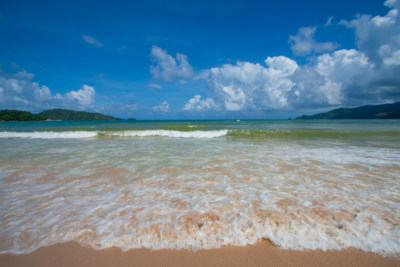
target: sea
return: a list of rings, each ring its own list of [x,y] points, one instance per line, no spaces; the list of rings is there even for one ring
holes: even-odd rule
[[[117,247],[125,251],[134,248],[195,250],[250,245],[265,239],[282,248],[296,250],[316,249],[327,250],[351,247],[382,254],[400,254],[400,120],[204,120],[200,121],[75,121],[0,122],[0,253],[28,253],[40,247],[71,241],[97,249]]]

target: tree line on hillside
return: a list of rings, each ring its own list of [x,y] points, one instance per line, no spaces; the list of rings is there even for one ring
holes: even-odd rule
[[[42,121],[47,119],[48,118],[43,115],[39,114],[32,114],[31,112],[14,110],[1,110],[0,113],[0,121]]]
[[[359,107],[353,108],[341,108],[332,110],[324,113],[320,113],[313,115],[308,116],[304,115],[294,119],[400,119],[400,102],[391,104],[375,105],[367,105]]]
[[[108,120],[108,121],[113,120],[122,120],[112,116],[105,115],[100,113],[93,113],[81,111],[68,110],[64,109],[52,109],[50,110],[46,110],[38,114],[34,114],[30,112],[26,111],[12,110],[0,110],[0,121],[34,121],[57,120]]]

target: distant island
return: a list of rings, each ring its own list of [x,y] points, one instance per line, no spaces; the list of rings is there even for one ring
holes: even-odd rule
[[[313,115],[308,116],[306,115],[294,118],[297,120],[312,119],[400,119],[400,102],[392,104],[374,105],[367,105],[359,107],[353,108],[341,108],[332,110],[324,113],[320,113]]]
[[[64,109],[53,109],[49,110],[46,110],[38,114],[44,116],[48,119],[53,120],[76,120],[80,121],[91,120],[121,120],[121,119],[111,116],[106,115],[99,113],[93,113],[81,111],[68,110]]]
[[[0,110],[0,121],[42,121],[48,119],[44,116],[39,114],[32,114],[31,112],[14,110]]]
[[[25,111],[13,110],[0,110],[0,121],[34,121],[57,120],[79,121],[92,120],[105,120],[109,121],[114,120],[123,120],[112,116],[105,115],[100,113],[93,113],[81,111],[68,110],[64,109],[52,109],[50,110],[46,110],[38,114],[34,114],[30,112]],[[136,120],[131,118],[130,120]]]

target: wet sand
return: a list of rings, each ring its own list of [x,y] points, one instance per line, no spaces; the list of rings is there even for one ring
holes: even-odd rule
[[[70,242],[41,248],[27,255],[3,254],[0,255],[0,266],[86,266],[84,267],[93,266],[99,267],[104,266],[183,266],[187,267],[204,266],[293,266],[400,266],[400,256],[394,257],[384,257],[377,254],[364,252],[358,249],[346,249],[338,251],[297,251],[281,249],[273,245],[268,240],[264,240],[254,245],[243,247],[235,247],[227,246],[219,249],[192,251],[184,250],[162,250],[134,249],[124,252],[117,248],[97,250],[87,247],[83,247],[75,242]]]

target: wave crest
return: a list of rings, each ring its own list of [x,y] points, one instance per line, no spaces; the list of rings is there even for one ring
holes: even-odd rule
[[[138,131],[69,131],[57,132],[47,131],[39,132],[41,131],[29,132],[0,132],[0,138],[20,138],[43,139],[81,139],[85,138],[106,137],[154,137],[158,136],[160,137],[183,138],[214,138],[224,136],[228,134],[228,130],[204,131],[185,131],[163,130],[140,130]]]

